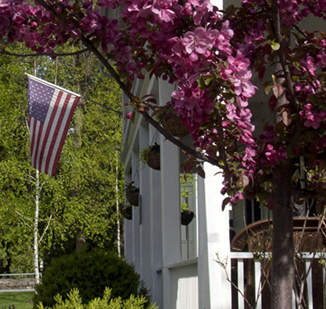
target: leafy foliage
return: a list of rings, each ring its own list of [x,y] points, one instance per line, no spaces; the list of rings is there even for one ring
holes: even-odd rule
[[[134,185],[134,181],[133,181],[129,183],[126,183],[125,186],[125,192],[128,193],[139,193],[139,188]]]
[[[64,301],[61,295],[57,295],[55,298],[56,304],[51,308],[56,309],[99,309],[97,308],[106,309],[143,309],[148,301],[145,297],[141,296],[137,296],[131,295],[129,299],[123,300],[119,297],[113,299],[111,296],[112,289],[106,288],[104,292],[103,298],[95,298],[91,300],[88,304],[83,304],[81,297],[80,297],[78,289],[74,288],[70,292]],[[45,309],[49,307],[44,307],[42,303],[37,306],[38,309]],[[153,304],[152,304],[145,308],[152,309],[158,308]]]
[[[29,175],[31,171],[29,160],[29,139],[26,127],[27,113],[27,104],[26,100],[27,94],[27,81],[24,76],[25,69],[32,69],[32,62],[20,61],[7,56],[1,56],[0,59],[0,219],[0,273],[12,271],[22,271],[31,272],[33,268],[32,263],[32,233],[29,227],[31,223],[33,202],[30,195],[31,191]],[[19,216],[22,212],[25,216]]]
[[[143,167],[147,164],[149,154],[152,153],[159,153],[160,151],[160,145],[159,145],[155,142],[154,144],[144,148],[140,150],[140,156],[139,160]]]
[[[180,175],[180,194],[181,200],[180,205],[181,203],[181,210],[184,211],[189,210],[189,199],[194,197],[195,192],[196,188],[196,175],[194,174],[187,173],[185,178],[185,176],[184,175]]]
[[[134,270],[134,268],[122,259],[118,257],[116,253],[98,249],[95,249],[90,252],[76,253],[53,260],[50,266],[45,269],[41,284],[36,287],[37,294],[35,295],[34,304],[41,302],[46,306],[54,306],[54,297],[58,294],[66,295],[72,288],[78,288],[83,303],[90,302],[93,298],[100,297],[103,293],[106,287],[110,287],[112,297],[121,297],[121,299],[127,299],[132,295],[141,295],[146,296],[148,293],[140,281],[139,276]]]

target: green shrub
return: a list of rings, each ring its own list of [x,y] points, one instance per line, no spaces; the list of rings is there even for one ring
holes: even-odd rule
[[[127,299],[132,295],[143,295],[147,297],[148,293],[146,289],[140,281],[139,275],[135,272],[134,267],[118,257],[116,253],[97,249],[90,252],[77,253],[59,258],[53,260],[49,266],[45,270],[42,277],[42,283],[36,286],[36,294],[34,298],[34,304],[36,305],[41,301],[45,306],[52,307],[55,303],[54,298],[57,294],[66,295],[74,288],[78,288],[82,302],[87,303],[93,299],[102,296],[106,287],[110,287],[112,298],[118,298]]]
[[[56,303],[54,304],[53,309],[143,309],[147,302],[147,299],[143,296],[137,296],[131,295],[129,299],[123,300],[120,297],[116,298],[111,298],[111,289],[107,288],[106,287],[103,298],[96,298],[92,300],[87,304],[83,304],[81,297],[80,297],[78,289],[72,289],[70,293],[67,296],[65,300],[63,300],[62,296],[58,295],[55,298]],[[158,309],[153,303],[146,308],[151,309]],[[38,309],[46,309],[41,302],[38,306]]]

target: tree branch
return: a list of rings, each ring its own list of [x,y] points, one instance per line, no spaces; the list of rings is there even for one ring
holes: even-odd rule
[[[25,220],[33,221],[31,219],[31,218],[25,216],[16,210],[13,211],[20,216],[22,221],[23,221],[25,225],[31,229],[32,229],[32,226],[28,224]]]
[[[278,2],[277,0],[272,0],[272,10],[274,25],[273,29],[275,33],[274,33],[276,40],[280,45],[278,52],[277,52],[284,76],[285,81],[286,89],[295,108],[299,107],[299,103],[296,97],[294,90],[293,83],[290,72],[288,63],[287,62],[284,51],[285,48],[288,44],[289,38],[282,35],[281,28],[281,21]]]
[[[42,240],[43,239],[46,232],[49,228],[50,226],[51,221],[55,220],[53,218],[52,220],[53,214],[52,212],[51,214],[48,221],[47,225],[44,230],[39,240],[38,239],[38,244],[40,244]]]

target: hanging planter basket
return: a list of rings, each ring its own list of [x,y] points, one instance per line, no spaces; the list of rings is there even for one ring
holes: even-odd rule
[[[129,193],[126,193],[126,197],[129,203],[134,206],[139,206],[139,193],[133,192],[135,193],[131,192],[127,192]]]
[[[156,170],[160,170],[160,152],[156,152],[150,151],[148,154],[147,161],[147,165],[152,168]]]
[[[185,210],[181,212],[181,224],[186,226],[189,225],[195,216],[194,212],[189,210]]]
[[[147,164],[150,167],[156,170],[160,170],[160,144],[159,146],[156,142],[155,144],[142,149],[140,153],[140,161],[143,165]]]
[[[128,183],[127,182],[125,186],[126,198],[130,204],[134,206],[138,206],[139,204],[139,187],[137,187],[134,185],[134,181]]]
[[[163,118],[161,119],[161,123],[164,129],[170,134],[176,137],[183,137],[189,134],[188,130],[187,130],[186,126],[181,123],[181,118],[178,116],[174,114],[170,114]]]
[[[132,219],[132,206],[130,205],[126,205],[128,206],[124,206],[121,210],[121,213],[124,217],[125,219],[130,220]]]

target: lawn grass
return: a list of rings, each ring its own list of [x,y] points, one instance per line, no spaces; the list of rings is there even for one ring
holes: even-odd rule
[[[15,304],[15,309],[31,309],[33,308],[33,304],[31,301],[33,297],[34,293],[32,292],[10,292],[6,293],[0,293],[0,309],[9,309],[9,305]]]

